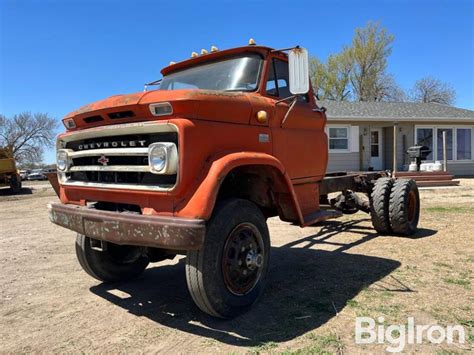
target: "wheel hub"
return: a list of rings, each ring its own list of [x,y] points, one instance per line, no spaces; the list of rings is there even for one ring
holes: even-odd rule
[[[249,250],[245,258],[245,261],[247,268],[253,271],[255,268],[260,267],[263,265],[263,256],[253,249],[252,249],[250,250]]]
[[[251,291],[260,279],[264,262],[264,250],[263,239],[260,233],[256,227],[249,223],[244,223],[239,225],[229,234],[223,251],[222,260],[222,271],[225,284],[229,291],[237,295],[243,295]]]

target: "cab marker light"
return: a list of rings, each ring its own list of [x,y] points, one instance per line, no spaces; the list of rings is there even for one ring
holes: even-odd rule
[[[211,46],[211,47],[210,51],[213,52],[217,52],[218,50],[219,49],[215,46]]]
[[[154,103],[149,105],[149,107],[150,111],[153,116],[165,116],[170,115],[174,112],[173,111],[172,105],[168,102],[162,102],[158,103]]]
[[[72,129],[76,128],[76,125],[74,119],[70,118],[66,119],[64,119],[63,122],[64,126],[68,129]]]

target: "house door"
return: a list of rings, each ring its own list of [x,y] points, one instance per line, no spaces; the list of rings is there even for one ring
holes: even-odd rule
[[[382,128],[371,129],[370,140],[370,166],[375,170],[383,170],[383,164],[382,157],[383,155]]]

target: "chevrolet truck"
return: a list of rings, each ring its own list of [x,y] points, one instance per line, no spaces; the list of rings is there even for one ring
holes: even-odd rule
[[[411,234],[416,233],[420,210],[418,188],[413,180],[396,179],[390,172],[346,172],[327,174],[328,150],[325,108],[319,106],[309,83],[308,52],[300,46],[278,50],[253,44],[252,40],[249,45],[220,51],[216,47],[161,69],[162,79],[149,84],[143,92],[113,96],[84,106],[64,117],[65,132],[57,137],[57,192],[61,202],[48,204],[51,222],[77,232],[76,245],[77,259],[86,273],[103,282],[118,282],[141,275],[149,263],[186,254],[186,278],[190,294],[196,305],[211,316],[230,319],[248,310],[263,292],[269,267],[270,239],[266,219],[277,215],[281,220],[303,227],[359,210],[370,214],[375,231],[382,234]]]

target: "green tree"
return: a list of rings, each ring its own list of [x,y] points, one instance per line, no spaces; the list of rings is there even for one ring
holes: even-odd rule
[[[392,50],[391,45],[394,39],[393,36],[387,33],[386,29],[380,27],[379,23],[370,22],[363,28],[357,28],[349,52],[352,63],[351,77],[350,77],[354,98],[358,101],[379,101],[383,99],[384,92],[381,88],[386,80],[387,59]]]
[[[326,99],[342,101],[350,100],[361,101],[406,101],[406,94],[396,83],[393,77],[387,73],[387,59],[391,52],[391,45],[394,39],[379,23],[370,22],[363,28],[357,28],[350,47],[346,47],[339,53],[331,55],[324,63],[315,58],[311,58],[311,77],[314,88],[320,99]]]
[[[343,52],[330,56],[326,63],[322,63],[316,58],[311,58],[310,63],[310,73],[314,89],[320,99],[325,99],[341,101],[346,101],[351,98],[350,81],[350,76],[352,65],[348,53],[345,49]]]

